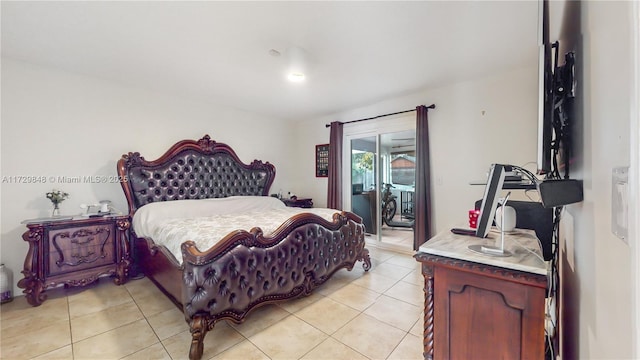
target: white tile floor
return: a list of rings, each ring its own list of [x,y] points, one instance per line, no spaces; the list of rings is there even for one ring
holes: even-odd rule
[[[422,341],[423,281],[418,263],[409,255],[369,247],[373,264],[372,269],[366,274],[358,263],[352,272],[342,270],[310,296],[276,305],[265,306],[251,313],[243,324],[220,322],[205,337],[203,359],[422,359]],[[30,307],[22,296],[0,307],[1,319],[0,357],[8,359],[187,359],[191,336],[182,314],[148,279],[132,280],[123,286],[117,286],[104,277],[98,284],[82,289],[59,289],[48,291],[49,299],[39,307]]]
[[[404,251],[408,251],[413,249],[413,240],[414,234],[413,229],[409,228],[392,228],[385,225],[381,230],[381,242],[384,244],[388,244],[398,248],[399,250]]]

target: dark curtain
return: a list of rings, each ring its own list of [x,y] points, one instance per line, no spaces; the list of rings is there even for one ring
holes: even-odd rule
[[[428,107],[421,105],[416,108],[417,112],[416,123],[416,176],[415,201],[414,250],[418,250],[419,246],[431,238],[432,219],[431,212],[431,176],[430,165],[429,142],[428,115]]]
[[[332,122],[330,128],[330,141],[328,165],[328,192],[327,207],[333,209],[342,210],[342,154],[343,132],[343,123],[339,122]]]

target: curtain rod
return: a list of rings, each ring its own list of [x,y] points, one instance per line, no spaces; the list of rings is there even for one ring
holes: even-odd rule
[[[409,110],[402,111],[386,114],[380,115],[368,118],[361,119],[344,122],[340,122],[343,124],[346,124],[364,121],[371,120],[383,117],[395,115],[409,112],[416,111],[416,109],[411,109]],[[427,106],[427,109],[435,109],[435,104],[430,104],[432,105]],[[327,124],[325,125],[327,128],[331,126],[331,124]]]

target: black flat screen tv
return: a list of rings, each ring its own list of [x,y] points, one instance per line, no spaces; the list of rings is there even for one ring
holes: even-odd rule
[[[552,45],[549,40],[549,3],[545,0],[541,0],[539,4],[539,51],[538,72],[539,88],[538,111],[538,130],[537,153],[537,171],[539,175],[545,175],[551,172],[552,168],[552,161],[553,153],[552,149],[553,129],[553,76],[551,56],[552,54]]]
[[[539,44],[538,79],[539,83],[538,114],[537,169],[538,175],[545,175],[545,179],[569,179],[570,165],[576,163],[580,154],[575,152],[581,145],[580,113],[576,113],[575,100],[582,97],[577,90],[577,79],[580,75],[575,70],[581,53],[580,38],[580,3],[576,1],[557,1],[539,0]]]

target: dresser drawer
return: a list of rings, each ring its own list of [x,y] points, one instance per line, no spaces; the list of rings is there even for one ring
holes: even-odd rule
[[[48,268],[46,272],[48,276],[113,264],[116,262],[116,253],[114,237],[115,231],[115,227],[113,223],[106,223],[97,225],[56,229],[49,229]]]

